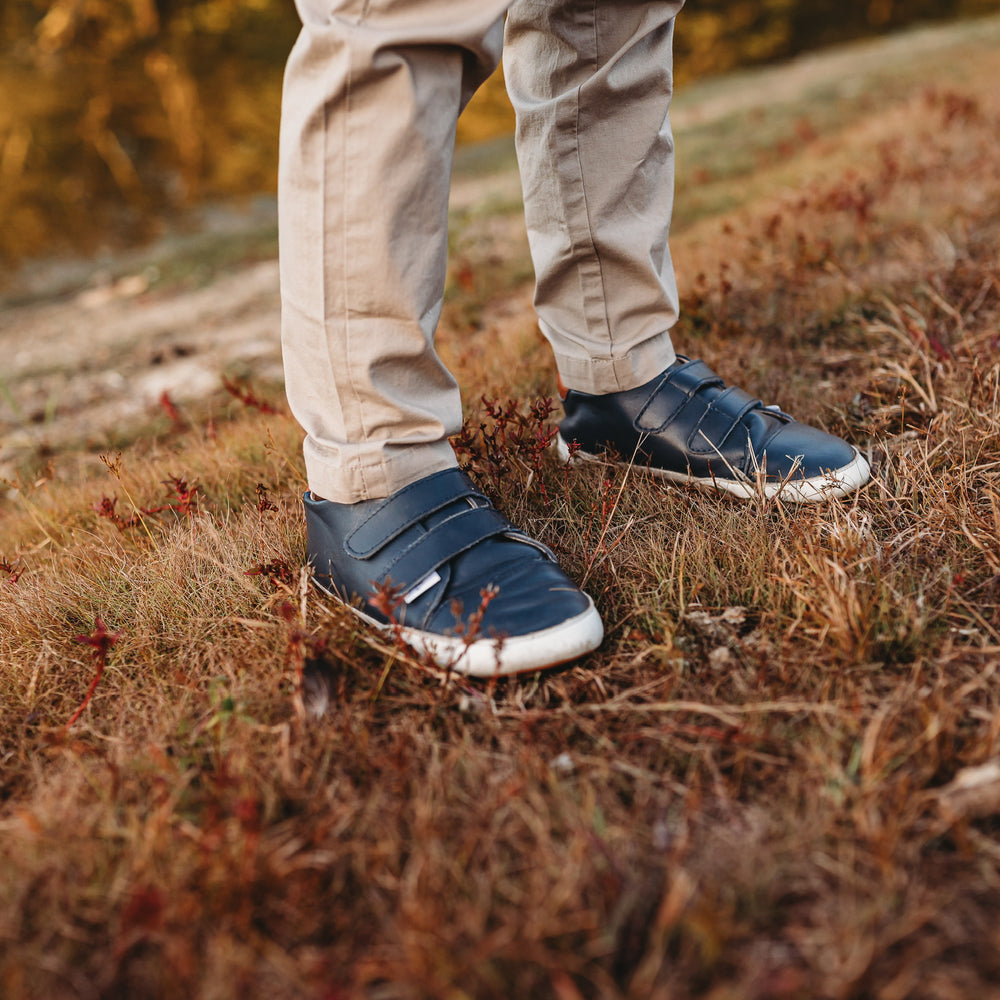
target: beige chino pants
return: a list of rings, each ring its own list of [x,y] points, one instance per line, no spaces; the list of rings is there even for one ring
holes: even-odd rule
[[[677,317],[677,296],[667,242],[673,194],[673,147],[669,124],[673,19],[683,2],[611,0],[520,0],[509,5],[505,0],[296,0],[304,26],[287,65],[282,111],[279,192],[283,351],[289,404],[304,429],[308,481],[314,493],[343,503],[382,497],[423,476],[456,465],[447,437],[459,431],[462,415],[458,387],[433,350],[445,283],[448,198],[456,119],[503,52],[507,85],[517,116],[517,143],[530,245],[536,274],[536,308],[564,384],[597,394],[636,387],[675,360],[668,332]]]

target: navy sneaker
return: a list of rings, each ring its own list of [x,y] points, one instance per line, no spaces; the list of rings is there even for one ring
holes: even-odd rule
[[[574,660],[598,647],[603,637],[603,625],[592,600],[563,574],[550,550],[511,524],[460,470],[452,469],[430,475],[384,499],[345,505],[304,495],[308,552],[318,588],[343,602],[369,624],[390,632],[397,627],[403,640],[419,654],[428,654],[439,667],[474,676],[486,677],[538,670]]]
[[[846,496],[870,479],[869,464],[855,448],[839,438],[796,421],[776,407],[766,406],[739,388],[729,386],[702,361],[680,358],[663,373],[638,388],[599,396],[569,389],[563,401],[566,418],[559,424],[558,447],[562,459],[597,460],[602,453],[612,453],[617,463],[634,465],[668,481],[687,483],[744,498],[777,496],[795,502],[815,502]]]

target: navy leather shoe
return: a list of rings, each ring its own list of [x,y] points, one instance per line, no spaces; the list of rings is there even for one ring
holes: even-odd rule
[[[636,389],[596,396],[569,389],[563,402],[566,415],[559,428],[558,448],[564,460],[570,458],[569,442],[578,442],[577,459],[595,459],[603,452],[613,452],[618,462],[640,466],[663,479],[726,492],[744,498],[776,496],[796,502],[814,502],[845,496],[870,479],[869,465],[856,449],[837,437],[797,422],[776,407],[767,406],[739,388],[728,386],[702,361],[680,358],[662,374]]]
[[[383,499],[345,505],[304,495],[308,552],[317,587],[347,604],[369,624],[389,631],[392,627],[384,597],[390,591],[399,602],[392,614],[404,641],[418,653],[428,653],[439,666],[474,676],[492,676],[536,670],[571,661],[598,647],[603,637],[603,625],[591,598],[574,585],[559,568],[551,551],[509,523],[459,469],[435,473]],[[479,622],[470,627],[470,619],[485,606]],[[482,597],[487,588],[496,592],[487,602]]]

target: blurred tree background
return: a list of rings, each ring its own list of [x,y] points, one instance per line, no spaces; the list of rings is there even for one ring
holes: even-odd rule
[[[120,245],[150,237],[187,205],[274,191],[282,68],[299,27],[292,0],[4,0],[0,12],[0,262],[6,268],[26,257]],[[749,64],[777,60],[809,49],[917,22],[980,14],[1000,8],[998,0],[688,0],[677,35],[677,76],[679,82]],[[459,141],[473,141],[510,130],[511,116],[499,78],[486,86],[461,122]]]

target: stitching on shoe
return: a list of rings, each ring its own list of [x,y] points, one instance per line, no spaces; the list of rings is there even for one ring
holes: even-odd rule
[[[648,433],[659,433],[669,426],[692,399],[694,395],[683,395],[679,402],[663,421],[655,425],[645,425],[642,420],[649,408],[666,387],[678,392],[683,392],[677,387],[670,385],[668,380],[664,380],[653,392],[642,407],[634,420],[633,425],[637,430]]]
[[[510,523],[494,508],[481,507],[469,509],[451,516],[426,531],[400,551],[386,566],[379,576],[380,583],[391,578],[397,586],[408,587],[482,541],[506,532]],[[426,558],[420,561],[400,579],[391,572],[422,549],[426,550]],[[457,529],[459,533],[445,547],[441,547],[447,539],[441,538]],[[439,546],[435,554],[434,545]]]
[[[691,392],[696,393],[703,387],[711,383],[725,387],[725,380],[720,376],[704,362],[698,359],[692,359],[675,369],[668,369],[664,382],[677,383],[677,387],[683,392],[685,383],[694,383]]]
[[[762,407],[761,401],[753,398],[737,387],[733,386],[728,388],[709,404],[688,440],[687,447],[693,453],[700,454],[717,453],[723,448],[743,419],[749,412]],[[714,411],[731,420],[720,440],[713,441],[710,436],[702,431],[702,425]],[[727,406],[734,398],[739,399],[741,395],[745,401],[739,410],[734,413]],[[752,452],[750,435],[748,430],[747,450]],[[708,443],[708,447],[702,446],[698,440],[699,436]]]
[[[489,504],[488,498],[474,489],[461,471],[457,469],[447,469],[404,487],[386,499],[347,534],[344,540],[344,549],[353,558],[366,559],[380,551],[390,542],[418,522],[449,505],[466,497],[477,497]],[[441,496],[407,518],[393,517],[390,511],[403,505],[410,495],[419,492],[429,492],[429,484],[445,477],[457,479],[456,489]],[[375,538],[363,540],[368,544],[356,546],[355,541],[363,539],[365,534],[374,529]],[[383,519],[386,525],[379,531],[380,523]]]
[[[691,391],[682,386],[673,384],[669,373],[654,389],[636,415],[633,425],[637,430],[647,433],[654,434],[662,432],[675,420],[681,412],[695,397],[702,384],[700,381]],[[658,424],[645,425],[642,419],[652,405],[661,395],[667,389],[681,394],[681,399],[669,414]]]
[[[633,426],[638,430],[652,434],[661,433],[675,421],[688,404],[695,400],[703,389],[715,386],[725,388],[725,381],[702,362],[697,360],[688,362],[674,371],[669,371],[653,391],[636,416]],[[643,417],[651,405],[667,387],[683,397],[662,422],[656,425],[642,423]],[[701,371],[705,372],[695,381],[691,381],[692,377]]]

